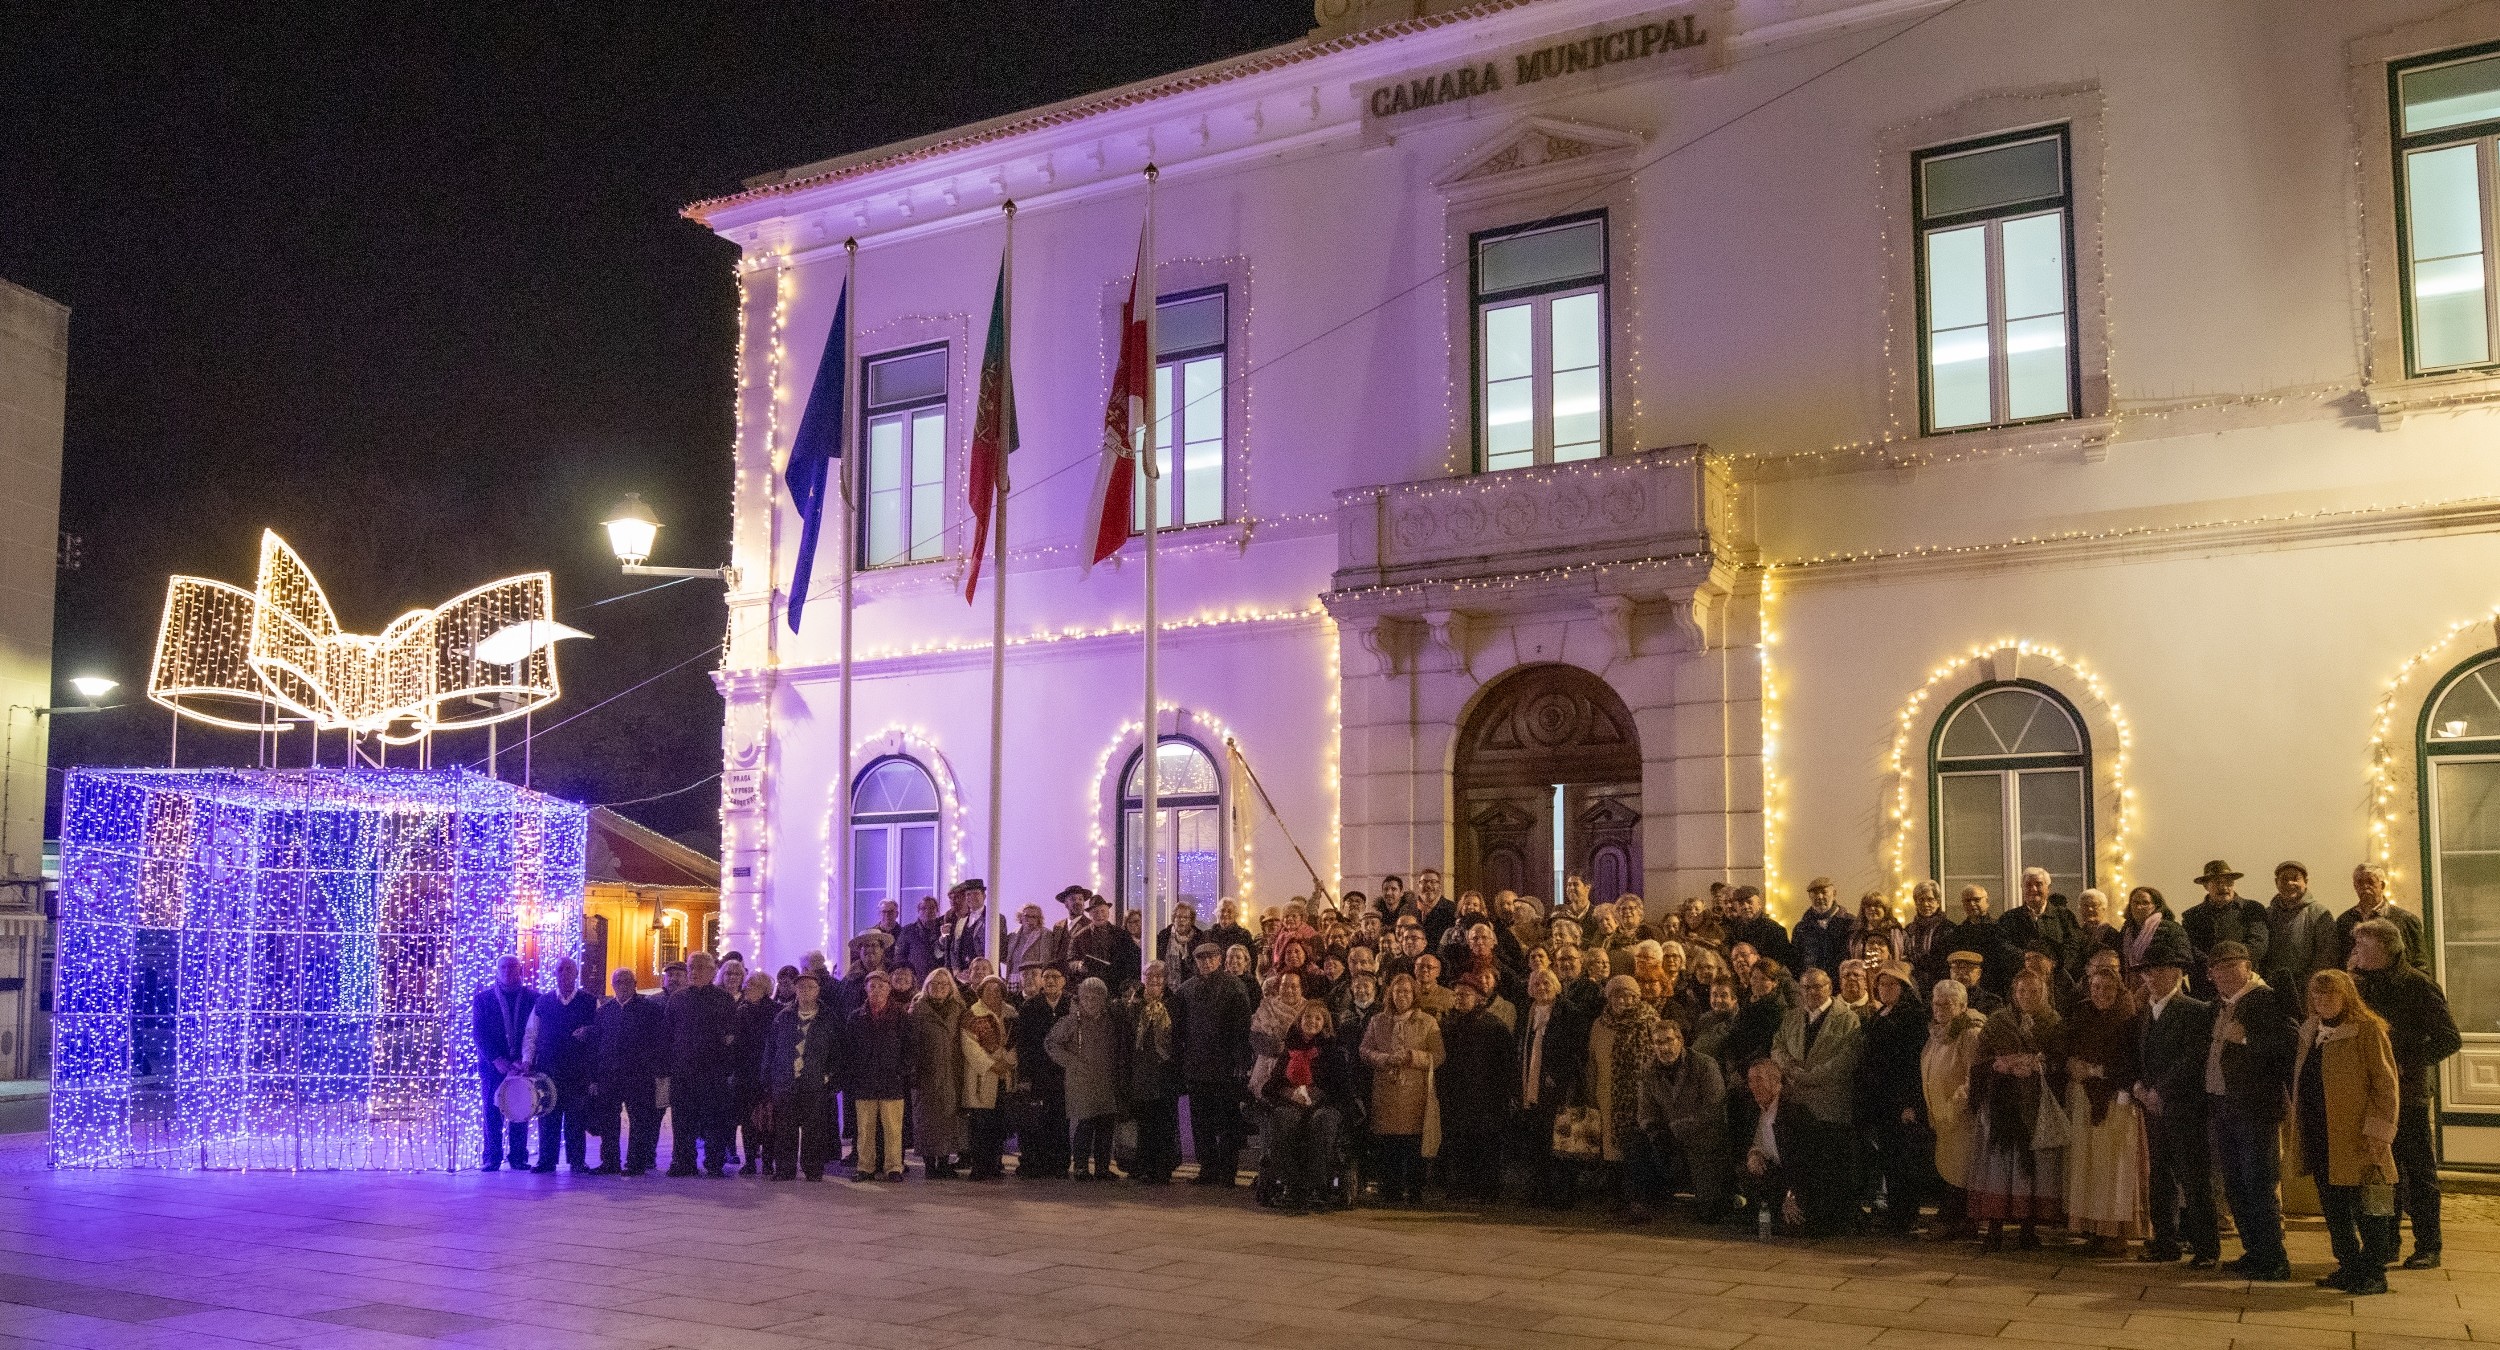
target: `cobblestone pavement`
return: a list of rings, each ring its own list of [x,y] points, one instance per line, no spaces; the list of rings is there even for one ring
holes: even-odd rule
[[[1025,1345],[1110,1350],[1411,1350],[1423,1344],[1526,1350],[1895,1346],[1934,1350],[2007,1343],[2142,1350],[2304,1347],[2386,1350],[2500,1336],[2500,1203],[2477,1197],[2456,1206],[2444,1271],[2392,1273],[2395,1294],[2356,1301],[2307,1284],[2326,1264],[2316,1222],[2295,1223],[2299,1284],[2267,1285],[2063,1253],[1983,1256],[1973,1247],[1867,1240],[1804,1244],[1661,1224],[1637,1231],[1486,1213],[1361,1210],[1295,1219],[1253,1208],[1246,1195],[1056,1182],[858,1184],[475,1175],[57,1173],[11,1168],[0,1174],[0,1345],[222,1350],[247,1344],[374,1350],[449,1344],[522,1350],[674,1346],[700,1350],[1004,1350]]]

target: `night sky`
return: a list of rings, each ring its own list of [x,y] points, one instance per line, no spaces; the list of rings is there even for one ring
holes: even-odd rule
[[[54,672],[118,677],[131,700],[118,710],[57,721],[52,764],[165,764],[171,717],[140,697],[167,575],[183,571],[250,585],[261,528],[275,528],[305,555],[351,631],[374,632],[395,615],[513,571],[551,569],[562,619],[597,636],[561,649],[565,699],[538,719],[541,728],[675,666],[676,670],[537,741],[534,784],[578,800],[607,803],[672,791],[718,770],[720,705],[708,679],[725,620],[717,584],[698,581],[589,608],[647,583],[619,576],[597,524],[626,491],[641,491],[666,523],[654,562],[709,566],[726,558],[735,250],[675,213],[754,174],[833,156],[1293,39],[1311,25],[1308,0],[992,0],[988,4],[463,5],[388,20],[302,3],[254,20],[242,6],[20,6],[11,11],[0,75],[0,275],[72,307],[62,526],[83,540],[83,565],[60,576]],[[714,783],[627,811],[667,833],[717,834]],[[181,763],[251,762],[251,737],[185,725]],[[483,732],[437,737],[436,765],[483,756]]]

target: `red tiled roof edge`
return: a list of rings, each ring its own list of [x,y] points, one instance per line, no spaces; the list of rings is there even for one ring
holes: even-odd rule
[[[1301,46],[1270,48],[1189,72],[1070,101],[1002,121],[996,125],[795,178],[691,203],[680,210],[681,217],[705,224],[715,211],[951,153],[971,146],[1004,139],[1239,79],[1383,41],[1534,4],[1541,0],[1482,0],[1478,3],[1440,14],[1404,20]]]

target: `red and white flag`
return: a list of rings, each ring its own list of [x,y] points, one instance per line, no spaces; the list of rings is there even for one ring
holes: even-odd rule
[[[1141,229],[1138,261],[1129,295],[1123,303],[1118,356],[1106,406],[1100,460],[1086,536],[1087,570],[1118,552],[1130,536],[1135,515],[1137,435],[1146,426],[1153,373],[1149,333],[1153,297],[1150,285],[1149,233]]]

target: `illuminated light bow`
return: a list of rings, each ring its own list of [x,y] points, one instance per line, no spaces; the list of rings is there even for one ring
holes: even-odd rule
[[[256,587],[249,591],[221,581],[184,575],[171,578],[148,688],[150,699],[184,717],[233,730],[264,731],[288,714],[309,720],[317,731],[343,729],[406,745],[435,732],[479,727],[524,715],[560,696],[552,644],[566,637],[587,636],[553,621],[552,578],[545,571],[490,581],[429,610],[410,610],[373,637],[342,632],[327,597],[299,555],[273,531],[264,531]]]

